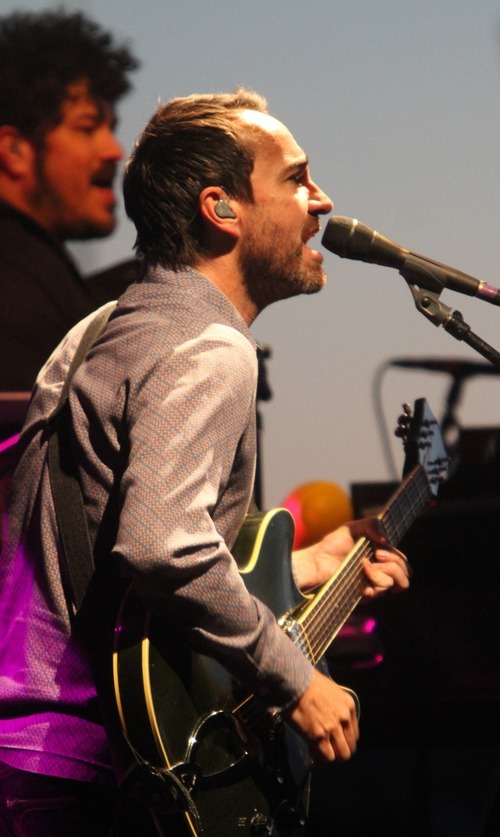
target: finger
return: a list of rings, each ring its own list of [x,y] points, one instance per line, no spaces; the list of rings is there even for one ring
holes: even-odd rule
[[[388,534],[383,521],[377,517],[369,518],[367,537],[375,543],[384,546],[389,546],[390,542]]]
[[[355,730],[350,720],[349,721],[339,725],[331,732],[331,739],[336,758],[343,761],[348,759],[355,753],[357,746],[357,738]]]
[[[397,583],[407,587],[412,574],[412,570],[405,555],[397,551],[392,551],[377,550],[375,555],[376,559],[375,566],[394,577]]]
[[[359,738],[359,733],[357,729],[357,723],[350,722],[350,723],[344,726],[343,727],[344,736],[351,755],[356,751],[358,738]]]
[[[355,707],[353,711],[352,718],[352,727],[354,731],[356,742],[359,740],[360,734],[359,726],[358,713],[356,707]]]
[[[382,593],[399,592],[408,589],[410,583],[408,575],[406,571],[400,567],[394,564],[385,565],[383,570],[377,568],[372,564],[364,568],[369,583],[363,590],[363,597],[370,599]]]
[[[310,741],[310,751],[312,756],[315,761],[328,762],[333,762],[336,758],[336,753],[332,742],[328,736],[315,741]]]
[[[406,555],[398,549],[391,547],[390,549],[378,548],[375,551],[375,559],[380,562],[387,561],[392,561],[397,563],[406,568],[408,567],[408,559]]]
[[[367,559],[363,563],[364,571],[369,581],[375,587],[384,589],[389,589],[394,586],[395,580],[392,573],[400,575],[402,580],[405,577],[404,570],[396,565],[392,569],[385,565],[383,570],[378,566]],[[393,572],[389,572],[390,568]]]
[[[347,524],[353,538],[357,539],[361,537],[365,537],[377,544],[381,546],[389,546],[389,539],[385,527],[382,520],[374,515],[360,520],[351,521]]]
[[[356,750],[359,737],[359,731],[358,720],[355,701],[349,691],[345,692],[346,702],[343,712],[341,716],[339,725],[334,728],[334,735],[335,741],[338,746],[338,758],[349,758]]]

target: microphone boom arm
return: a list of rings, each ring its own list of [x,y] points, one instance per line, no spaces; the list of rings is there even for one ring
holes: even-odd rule
[[[470,326],[465,322],[462,314],[458,311],[452,312],[451,308],[440,301],[439,297],[446,284],[440,276],[441,268],[410,253],[401,266],[399,272],[409,286],[418,311],[437,327],[441,326],[457,340],[465,342],[500,370],[500,354],[491,346],[477,335],[472,332]]]

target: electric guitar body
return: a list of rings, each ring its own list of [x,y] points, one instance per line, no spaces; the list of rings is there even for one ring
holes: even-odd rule
[[[188,645],[152,619],[129,588],[119,615],[114,661],[119,713],[128,738],[148,762],[158,767],[171,769],[191,791],[206,837],[262,834],[283,835],[302,835],[306,819],[310,760],[307,747],[280,718],[267,712],[213,659],[192,651]],[[248,588],[279,615],[304,602],[293,581],[289,561],[293,535],[293,519],[287,510],[279,509],[263,515],[248,516],[234,552],[240,554],[240,568]],[[187,813],[169,815],[164,834],[198,835],[196,819]]]

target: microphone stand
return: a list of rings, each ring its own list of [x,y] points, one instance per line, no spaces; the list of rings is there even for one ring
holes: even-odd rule
[[[258,377],[256,398],[257,404],[256,415],[257,443],[256,467],[254,483],[254,500],[256,505],[259,510],[263,510],[263,479],[262,456],[262,445],[263,423],[262,415],[259,406],[259,402],[264,401],[269,401],[272,397],[272,391],[268,381],[267,368],[266,362],[271,356],[271,347],[265,346],[258,349],[257,355],[258,361]]]
[[[446,288],[446,281],[439,275],[444,273],[437,265],[423,264],[419,259],[409,255],[401,267],[399,271],[410,287],[417,309],[436,326],[443,326],[445,330],[458,340],[466,343],[493,364],[496,368],[500,369],[500,353],[477,335],[472,332],[470,327],[465,321],[460,311],[453,311],[449,306],[444,305],[439,299],[440,293]]]
[[[460,432],[460,427],[455,415],[455,410],[459,402],[465,378],[462,375],[454,378],[447,394],[445,405],[445,410],[440,422],[441,432],[446,446],[450,452],[453,447],[454,442],[447,441],[454,430],[458,435]]]

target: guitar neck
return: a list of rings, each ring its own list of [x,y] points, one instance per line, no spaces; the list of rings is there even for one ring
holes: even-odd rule
[[[365,558],[373,560],[374,550],[367,538],[361,538],[346,558],[335,575],[319,589],[293,617],[296,624],[300,625],[300,635],[297,640],[306,656],[315,664],[319,661],[360,600],[366,579],[362,563]],[[424,469],[419,464],[405,479],[379,516],[391,545],[396,546],[411,524],[425,507],[432,495],[428,480]]]

